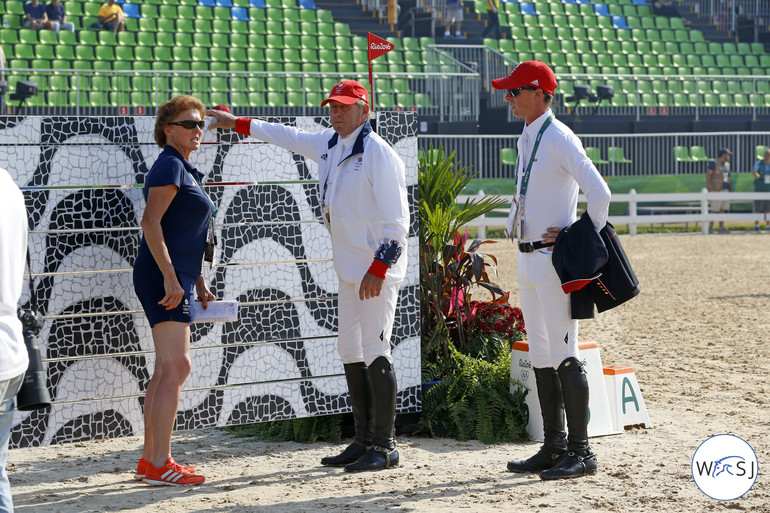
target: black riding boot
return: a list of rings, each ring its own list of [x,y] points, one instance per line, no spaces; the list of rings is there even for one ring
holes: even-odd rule
[[[550,368],[534,368],[539,400],[543,422],[544,434],[544,443],[536,454],[528,459],[520,461],[510,461],[507,466],[509,471],[518,473],[531,472],[539,472],[552,468],[567,448],[566,435],[564,423],[564,407],[560,380],[556,369]]]
[[[356,461],[345,466],[345,471],[354,472],[376,470],[397,466],[399,462],[399,457],[394,438],[394,428],[397,386],[396,385],[396,376],[392,365],[387,358],[380,356],[369,367],[369,372],[372,388],[373,410],[373,442],[364,455]]]
[[[355,434],[354,441],[338,455],[321,458],[321,464],[329,466],[343,466],[355,461],[365,454],[367,448],[372,442],[372,421],[373,415],[372,408],[371,385],[369,375],[369,371],[364,362],[359,362],[350,364],[344,364],[345,373],[349,391],[354,423]]]
[[[588,441],[588,420],[589,390],[587,376],[581,363],[575,358],[568,358],[558,367],[558,374],[560,378],[568,429],[567,446],[567,452],[562,456],[554,467],[539,473],[542,480],[568,479],[597,473],[597,457],[590,449]]]

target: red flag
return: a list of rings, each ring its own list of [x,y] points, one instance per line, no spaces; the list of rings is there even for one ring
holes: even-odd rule
[[[387,41],[371,33],[368,33],[368,59],[370,62],[380,56],[394,49],[394,44]]]

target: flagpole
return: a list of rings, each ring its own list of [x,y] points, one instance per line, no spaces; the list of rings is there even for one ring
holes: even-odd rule
[[[372,108],[376,105],[375,100],[375,92],[373,74],[372,63],[371,58],[368,62],[369,79],[370,85],[370,107]]]

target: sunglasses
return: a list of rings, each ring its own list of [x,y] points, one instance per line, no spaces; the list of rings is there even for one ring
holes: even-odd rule
[[[169,125],[173,125],[180,126],[186,129],[191,129],[198,128],[203,129],[205,125],[205,121],[203,120],[198,121],[194,120],[182,120],[184,121],[172,122],[166,123]]]
[[[516,97],[523,90],[537,90],[538,88],[531,86],[523,86],[525,87],[521,87],[514,89],[509,89],[508,92],[512,97]]]

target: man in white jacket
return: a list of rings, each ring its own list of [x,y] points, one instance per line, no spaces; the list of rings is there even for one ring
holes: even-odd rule
[[[14,399],[20,387],[28,365],[28,356],[22,333],[22,325],[17,315],[18,302],[21,296],[27,246],[27,215],[23,195],[7,171],[0,167],[0,513],[13,512],[13,507],[10,487],[6,471],[6,462],[14,409]]]
[[[588,213],[597,232],[606,224],[610,199],[609,188],[587,155],[579,138],[565,125],[554,118],[550,108],[557,83],[553,71],[541,61],[521,62],[508,76],[491,81],[494,88],[507,90],[505,98],[515,117],[524,119],[525,125],[518,142],[517,189],[507,231],[519,239],[518,275],[519,295],[528,336],[530,357],[534,370],[544,426],[544,444],[539,452],[526,460],[508,462],[508,471],[538,473],[543,480],[569,479],[595,473],[598,469],[596,456],[590,448],[587,435],[589,390],[587,378],[578,354],[578,321],[571,318],[570,296],[564,293],[552,262],[551,252],[558,233],[575,222],[579,188],[586,194]],[[565,413],[568,430],[564,425]]]
[[[393,436],[397,386],[390,345],[399,287],[405,276],[407,261],[407,241],[410,218],[405,181],[405,165],[389,144],[372,131],[367,90],[358,81],[346,80],[335,85],[330,95],[321,105],[328,105],[332,128],[310,134],[294,127],[234,116],[218,110],[209,110],[207,114],[216,118],[210,128],[235,128],[238,133],[252,136],[287,149],[319,164],[319,195],[323,219],[331,234],[334,267],[339,279],[338,310],[338,351],[342,360],[350,394],[356,433],[354,441],[338,455],[321,459],[321,463],[330,466],[342,466],[349,472],[376,470],[399,465],[399,456]]]

